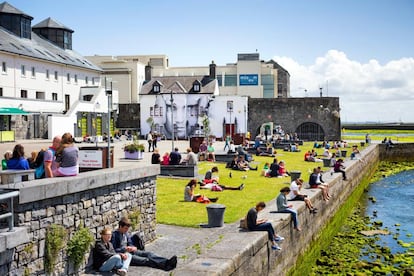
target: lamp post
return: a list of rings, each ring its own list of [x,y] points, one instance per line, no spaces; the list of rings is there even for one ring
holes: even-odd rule
[[[95,131],[95,139],[96,147],[98,147],[97,130],[97,118],[96,109],[99,109],[100,107],[99,101],[98,103],[97,101],[94,105],[94,115],[93,113],[94,119],[94,124],[93,124]]]
[[[175,134],[174,117],[173,113],[174,111],[173,107],[174,101],[173,96],[173,92],[174,91],[170,90],[170,101],[171,117],[171,121],[172,127],[171,125],[172,133],[172,153],[174,150],[174,144]]]
[[[245,119],[245,135],[247,135],[247,118],[248,120],[247,115],[247,107],[245,104],[244,109],[244,113],[245,117],[244,115]]]
[[[232,122],[231,117],[233,110],[233,101],[227,101],[227,110],[230,114],[230,137],[232,141]]]
[[[107,144],[108,142],[107,149],[107,168],[110,168],[111,163],[110,148],[110,127],[111,115],[112,97],[112,79],[110,82],[110,86],[108,90],[107,87],[107,79],[105,76],[105,89],[106,95],[108,98],[108,114],[107,119],[108,131]]]

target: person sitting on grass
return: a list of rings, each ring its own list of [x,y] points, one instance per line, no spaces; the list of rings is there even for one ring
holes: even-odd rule
[[[293,209],[293,205],[287,203],[287,196],[290,192],[290,188],[289,187],[285,187],[280,190],[280,193],[276,200],[276,203],[278,212],[283,213],[290,213],[294,224],[294,229],[300,232],[301,228],[299,227],[299,223],[297,215],[297,210]]]
[[[264,166],[261,172],[261,176],[268,176],[270,172],[270,166],[269,162],[266,162],[264,165]]]
[[[246,161],[244,156],[239,154],[237,162],[237,167],[242,171],[255,170],[257,171],[258,169],[257,165],[255,168],[251,167],[247,161]]]
[[[194,191],[197,184],[197,180],[196,179],[192,179],[186,186],[184,192],[184,201],[189,202],[194,202],[207,203],[207,201],[210,202],[216,202],[218,199],[218,197],[214,198],[209,198],[205,196],[198,194],[194,194]]]
[[[205,175],[203,182],[199,182],[200,186],[200,189],[209,189],[213,191],[232,190],[243,190],[244,188],[243,182],[240,186],[236,187],[231,187],[219,184],[219,179],[218,175],[213,176],[213,173],[218,174],[218,168],[219,167],[215,166],[211,168],[213,169],[207,171]]]
[[[284,240],[284,238],[280,236],[275,234],[272,224],[265,219],[258,219],[258,213],[263,210],[266,206],[267,205],[263,202],[258,202],[255,207],[251,208],[248,212],[246,217],[247,225],[247,226],[250,231],[267,231],[268,233],[268,237],[272,244],[272,246],[271,246],[273,250],[279,250],[283,249],[275,242],[279,242]]]
[[[289,201],[304,201],[306,205],[310,212],[311,213],[317,213],[317,208],[314,208],[310,200],[307,195],[299,193],[303,185],[303,179],[298,178],[291,182],[290,191],[289,196],[288,194]]]
[[[282,159],[279,163],[279,165],[278,176],[285,177],[290,176],[290,174],[285,167],[285,163]]]
[[[274,157],[273,162],[270,166],[269,172],[268,176],[271,177],[278,177],[279,175],[279,164],[277,158],[275,158]]]

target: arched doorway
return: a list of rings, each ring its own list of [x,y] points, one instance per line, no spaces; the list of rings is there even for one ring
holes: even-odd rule
[[[316,140],[319,141],[323,141],[325,136],[325,134],[323,129],[320,124],[309,122],[305,123],[300,124],[296,130],[297,136],[298,134],[299,139],[304,140],[312,141]]]

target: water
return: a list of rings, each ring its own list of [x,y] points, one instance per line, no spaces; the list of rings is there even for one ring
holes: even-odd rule
[[[392,233],[389,235],[379,235],[380,239],[377,243],[382,246],[386,246],[390,248],[392,253],[402,253],[408,250],[400,245],[398,241],[405,243],[414,243],[414,170],[410,170],[384,178],[376,182],[371,184],[369,188],[368,197],[373,197],[377,200],[374,204],[370,199],[367,203],[366,215],[370,217],[372,221],[383,221],[382,229],[387,229]]]

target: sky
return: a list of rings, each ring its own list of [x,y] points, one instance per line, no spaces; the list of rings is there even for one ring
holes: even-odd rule
[[[73,35],[73,49],[83,55],[141,55],[164,54],[169,57],[170,66],[207,66],[213,60],[218,66],[236,62],[238,53],[259,53],[262,60],[275,60],[290,73],[291,97],[319,97],[321,87],[323,96],[340,97],[341,122],[414,122],[414,0],[266,0],[211,0],[207,1],[189,0],[159,0],[155,1],[133,0],[108,1],[104,0],[68,1],[44,0],[7,0],[10,4],[33,17],[32,25],[50,17],[75,31]]]

